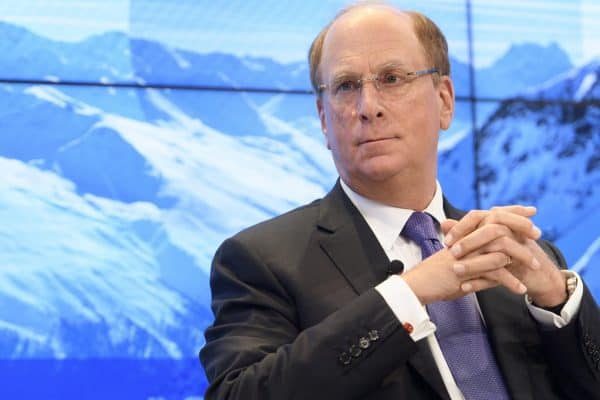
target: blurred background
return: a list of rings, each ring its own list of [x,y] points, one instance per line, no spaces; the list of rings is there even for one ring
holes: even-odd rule
[[[0,0],[0,287],[0,399],[201,399],[207,383],[196,356],[204,342],[202,332],[212,319],[208,281],[211,257],[222,240],[243,228],[323,195],[334,183],[337,176],[322,137],[309,84],[306,54],[314,35],[348,2],[335,0],[253,1],[161,0]],[[594,0],[440,0],[424,1],[391,2],[426,14],[439,24],[449,40],[458,109],[451,129],[440,136],[440,181],[448,198],[456,205],[465,209],[515,203],[538,205],[537,225],[562,249],[571,268],[579,272],[600,301],[600,24],[600,4]]]

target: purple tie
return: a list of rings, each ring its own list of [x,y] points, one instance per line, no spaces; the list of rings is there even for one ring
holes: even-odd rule
[[[436,336],[447,363],[457,384],[466,400],[497,400],[510,399],[501,374],[497,365],[488,340],[487,334],[474,300],[474,296],[465,296],[451,301],[441,301],[429,304],[427,310],[432,320],[436,325]],[[434,220],[430,215],[422,212],[413,212],[400,235],[418,244],[421,249],[423,259],[444,248],[439,240]]]

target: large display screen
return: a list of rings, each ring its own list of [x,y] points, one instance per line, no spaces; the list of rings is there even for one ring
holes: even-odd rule
[[[208,283],[211,257],[221,241],[244,228],[324,195],[338,177],[324,142],[309,84],[306,54],[313,38],[347,1],[212,1],[108,0],[104,1],[22,0],[0,2],[0,222],[0,399],[201,399],[207,383],[196,355],[204,343],[203,331],[212,321]],[[423,2],[415,1],[392,2],[425,13],[438,23],[448,38],[458,106],[452,127],[441,135],[439,146],[439,178],[447,198],[465,210],[519,202],[539,206],[535,222],[562,250],[571,268],[580,273],[600,301],[600,26],[600,7],[594,1],[438,0]]]

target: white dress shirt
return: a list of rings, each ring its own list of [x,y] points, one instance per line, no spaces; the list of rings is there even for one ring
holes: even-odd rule
[[[426,309],[420,302],[412,290],[399,275],[392,275],[375,288],[382,296],[400,322],[404,323],[409,322],[414,328],[410,336],[414,341],[427,340],[429,346],[451,400],[465,400],[454,379],[434,334],[436,326],[430,319]],[[422,261],[420,247],[415,243],[404,238],[400,234],[410,216],[415,210],[398,208],[379,203],[361,196],[348,187],[341,179],[340,182],[343,190],[365,219],[381,246],[390,260],[400,259],[404,265],[404,271],[408,271]],[[563,307],[560,316],[546,310],[537,307],[524,299],[532,315],[539,323],[551,327],[560,328],[568,324],[578,310],[583,293],[582,285],[578,284],[574,292]],[[436,191],[433,198],[427,207],[423,211],[431,215],[440,223],[447,219],[443,209],[443,198],[440,184],[436,181]],[[442,232],[438,232],[440,243],[444,244]],[[475,294],[471,293],[467,296],[473,296],[477,307],[479,307]],[[570,270],[570,274],[575,274],[579,282],[580,277]]]

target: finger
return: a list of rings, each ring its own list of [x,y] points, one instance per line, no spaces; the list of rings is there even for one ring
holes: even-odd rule
[[[472,232],[479,226],[480,222],[484,219],[488,212],[483,210],[472,210],[459,220],[457,224],[455,224],[445,236],[444,243],[449,247],[457,240]]]
[[[476,292],[490,288],[498,286],[498,283],[495,281],[482,278],[475,279],[463,282],[460,287],[465,294],[473,292]]]
[[[502,268],[487,273],[483,276],[487,279],[496,281],[500,285],[505,287],[511,291],[516,294],[525,294],[527,291],[527,287],[515,276],[506,269]]]
[[[464,280],[472,279],[480,277],[488,272],[503,268],[512,262],[511,258],[505,254],[500,252],[494,252],[492,253],[483,254],[460,260],[453,264],[453,270],[458,277]]]
[[[441,227],[443,233],[445,234],[454,226],[458,223],[458,221],[453,219],[448,219],[444,221],[440,224],[440,228]]]
[[[444,243],[449,247],[456,241],[477,228],[488,215],[493,213],[514,214],[526,219],[532,216],[538,211],[534,206],[508,205],[509,206],[494,207],[489,210],[473,210],[468,213],[456,224],[445,235]],[[535,239],[539,238],[539,229],[536,230],[530,227],[522,226],[526,223],[522,222],[516,222],[519,230],[526,232],[525,236],[534,238]],[[509,221],[515,223],[512,219]]]
[[[455,258],[461,258],[463,255],[468,254],[476,250],[501,237],[509,236],[513,235],[510,229],[504,225],[494,224],[489,224],[481,227],[465,236],[450,247],[451,252]]]
[[[486,245],[479,249],[479,251],[484,253],[489,252],[500,252],[505,254],[511,258],[515,267],[522,265],[535,270],[539,269],[541,265],[534,252],[528,244],[530,242],[519,242],[510,237],[504,236],[491,241]]]
[[[461,285],[461,290],[466,293],[479,291],[500,285],[505,286],[507,289],[516,294],[522,295],[526,293],[527,289],[524,284],[513,275],[505,269],[500,269],[486,274],[484,277],[472,279],[464,282]]]
[[[496,206],[491,208],[490,211],[501,210],[505,211],[525,217],[530,217],[534,216],[537,212],[537,208],[534,206],[512,205],[507,205],[505,206]]]
[[[536,226],[533,223],[529,218],[515,213],[509,212],[503,209],[493,209],[484,219],[482,224],[488,224],[488,223],[505,225],[512,231],[525,237],[537,240],[541,235],[541,230]]]

